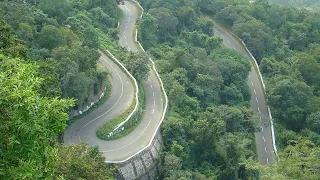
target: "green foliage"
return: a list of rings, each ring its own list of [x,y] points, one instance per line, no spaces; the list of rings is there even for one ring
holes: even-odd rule
[[[269,55],[273,52],[276,47],[276,43],[275,45],[273,41],[271,35],[267,33],[269,30],[262,22],[255,20],[254,20],[246,22],[240,23],[235,24],[233,27],[234,32],[242,39],[245,41],[250,50],[258,60],[258,61],[263,57]]]
[[[55,0],[51,1],[28,0],[24,1],[0,1],[0,82],[1,86],[0,95],[0,120],[2,124],[0,128],[0,179],[113,179],[116,167],[106,168],[104,160],[97,148],[89,148],[85,145],[60,146],[57,142],[57,138],[63,131],[67,125],[68,113],[76,103],[76,108],[83,106],[102,88],[106,77],[106,73],[96,69],[96,62],[101,55],[95,50],[100,47],[100,40],[107,41],[109,45],[116,44],[115,37],[115,25],[122,16],[115,0],[100,1]],[[107,85],[107,93],[111,88]],[[61,97],[78,99],[62,99]],[[29,59],[24,61],[17,58]],[[19,57],[14,59],[8,57]]]
[[[232,31],[242,39],[260,64],[260,68],[267,86],[267,98],[276,122],[276,139],[277,145],[281,152],[286,153],[280,156],[281,161],[270,168],[259,167],[262,174],[261,179],[317,179],[320,174],[312,171],[318,167],[308,168],[312,165],[307,165],[314,156],[314,154],[309,152],[317,151],[319,147],[319,132],[318,113],[320,106],[319,95],[319,44],[320,40],[319,31],[319,12],[315,11],[284,6],[274,5],[269,5],[267,0],[261,0],[250,3],[242,1],[226,1],[222,2],[218,0],[209,1],[205,0],[201,0],[201,10],[212,15],[224,23],[231,27]],[[317,4],[314,0],[298,1],[292,1],[270,0],[270,2],[286,5],[293,5],[302,8],[302,6],[315,8]],[[226,87],[224,92],[230,94],[237,92],[235,88]],[[301,141],[301,137],[309,140],[316,144],[305,141]],[[237,97],[238,93],[234,93],[233,97]],[[296,152],[295,151],[300,148],[304,150]],[[302,144],[297,145],[291,142]],[[303,154],[303,158],[298,154]]]
[[[163,166],[164,171],[165,172],[163,172],[166,177],[168,177],[174,172],[178,170],[181,170],[181,162],[180,158],[172,154],[169,154],[164,157],[164,168]]]
[[[135,77],[138,82],[141,82],[142,80],[146,80],[149,74],[149,70],[150,70],[149,66],[150,62],[148,55],[145,53],[141,53],[141,52],[139,53],[132,53],[127,57],[123,60],[123,61],[126,66],[126,67],[131,74]]]
[[[170,1],[163,0],[157,1],[143,0],[142,2],[148,14],[140,21],[140,39],[144,45],[149,45],[148,52],[156,61],[156,65],[163,81],[168,95],[170,108],[162,127],[162,133],[166,150],[161,159],[162,166],[161,175],[163,179],[234,179],[255,176],[255,172],[246,170],[244,166],[239,165],[248,157],[254,156],[255,142],[253,138],[254,129],[252,113],[246,106],[250,96],[247,85],[247,79],[251,66],[247,59],[232,50],[222,48],[222,39],[213,36],[213,22],[207,18],[200,17],[199,1]]]
[[[99,152],[98,147],[87,147],[87,145],[81,143],[77,145],[62,145],[57,148],[57,157],[56,170],[54,174],[56,178],[57,177],[63,179],[69,179],[73,180],[78,179],[99,179],[114,180],[113,176],[116,172],[116,167],[106,167],[105,158],[103,157],[101,152]]]
[[[128,122],[124,124],[124,130],[121,131],[113,135],[114,136],[109,136],[109,133],[113,131],[119,124],[128,118],[128,117],[134,109],[136,104],[136,100],[134,98],[129,108],[119,116],[111,120],[99,128],[96,132],[97,137],[98,137],[103,140],[113,140],[121,138],[127,135],[133,131],[139,124],[140,122],[143,118],[143,112],[145,109],[146,104],[145,103],[145,92],[142,84],[141,81],[138,85],[139,89],[139,92],[138,97],[139,103],[137,111],[129,120]]]
[[[314,84],[320,81],[320,64],[314,59],[312,55],[308,55],[307,53],[297,53],[293,58],[296,64],[294,66],[298,69],[302,76],[304,80],[307,84]]]
[[[139,27],[141,31],[139,34],[140,35],[139,38],[142,42],[144,42],[146,48],[148,49],[155,46],[158,40],[156,34],[158,33],[157,30],[157,24],[155,23],[155,19],[150,14],[146,13],[143,17],[141,21],[139,21]]]
[[[114,19],[111,18],[108,14],[104,13],[103,9],[99,7],[95,8],[93,8],[89,11],[91,18],[95,23],[95,27],[100,27],[101,29],[108,28],[112,28],[114,24]]]
[[[172,35],[176,35],[177,33],[176,28],[178,24],[178,19],[173,14],[170,10],[162,7],[155,9],[150,9],[149,13],[156,19],[159,35],[158,37],[161,43],[162,42],[170,41],[170,36]]]
[[[99,39],[98,35],[93,28],[88,28],[84,31],[85,37],[83,42],[83,46],[89,46],[87,47],[92,48],[97,49],[99,46]]]
[[[25,41],[32,40],[33,38],[34,31],[30,25],[26,23],[21,23],[20,22],[19,27],[17,30],[17,32],[16,32],[19,38]]]
[[[315,9],[320,7],[320,5],[319,1],[315,0],[289,0],[291,1],[283,0],[267,0],[272,4],[277,4],[289,6],[293,6],[298,8],[305,7],[311,8],[315,8]]]
[[[320,151],[319,147],[315,147],[313,143],[304,139],[300,139],[296,141],[292,141],[290,145],[288,145],[280,155],[281,162],[280,160],[275,164],[271,166],[266,166],[260,165],[251,161],[246,162],[247,167],[248,169],[257,170],[259,169],[261,172],[261,179],[269,180],[270,179],[275,180],[282,179],[280,180],[291,179],[307,179],[314,180],[319,179],[320,174],[319,173],[319,156]]]
[[[92,101],[92,97],[102,88],[102,84],[105,74],[96,69],[96,62],[100,55],[96,50],[100,45],[100,39],[109,41],[109,44],[117,44],[112,38],[115,25],[121,17],[119,9],[115,0],[105,1],[70,1],[62,0],[46,1],[48,0],[40,1],[12,1],[0,2],[1,14],[1,42],[0,47],[1,51],[7,55],[15,57],[24,57],[37,61],[41,67],[40,76],[48,80],[42,86],[41,91],[41,95],[53,97],[57,96],[68,97],[77,99],[75,108],[79,108],[87,105],[87,103]],[[103,35],[99,34],[101,32],[108,33]],[[20,41],[18,37],[25,41],[25,42]]]
[[[41,0],[38,5],[37,7],[50,17],[52,17],[56,18],[58,22],[63,22],[69,15],[71,10],[72,10],[70,5],[67,0]]]
[[[0,110],[2,126],[0,126],[1,130],[1,143],[0,148],[1,164],[0,173],[1,179],[24,179],[22,178],[36,179],[50,177],[54,171],[53,166],[55,159],[53,146],[56,140],[56,136],[63,131],[66,126],[66,121],[68,117],[66,110],[73,105],[73,100],[41,97],[38,91],[41,86],[42,79],[37,77],[37,66],[33,63],[26,63],[17,59],[5,59],[1,64],[0,79],[2,87],[0,94]]]
[[[0,52],[13,57],[26,57],[26,49],[21,43],[18,38],[14,36],[11,32],[12,30],[11,28],[4,20],[0,19]]]
[[[8,23],[14,30],[18,29],[20,23],[25,23],[30,25],[33,26],[35,25],[35,20],[33,16],[33,12],[32,9],[22,3],[20,3],[13,1],[2,1],[1,3],[0,1],[0,6],[2,10],[1,12],[0,10],[1,15],[1,19],[2,19]]]
[[[305,123],[306,115],[304,108],[306,106],[309,99],[312,94],[311,89],[305,83],[292,79],[278,79],[276,84],[270,91],[268,95],[269,104],[273,107],[273,115],[287,125],[290,129],[297,130],[301,129]]]
[[[318,111],[318,112],[310,114],[306,120],[307,126],[310,130],[312,130],[317,133],[320,134],[320,111]]]
[[[218,49],[218,50],[211,53],[209,57],[215,61],[221,73],[224,80],[225,85],[235,84],[237,87],[242,86],[246,83],[249,72],[251,69],[251,65],[249,61],[238,53],[232,50],[226,49]]]
[[[156,64],[164,82],[168,93],[170,105],[169,115],[163,125],[162,132],[164,137],[166,154],[164,155],[162,164],[166,166],[177,165],[168,170],[163,171],[164,178],[171,179],[195,179],[194,174],[199,173],[210,179],[259,179],[257,168],[251,169],[249,164],[242,164],[248,157],[253,156],[254,143],[249,134],[244,132],[253,132],[255,128],[253,124],[255,117],[245,106],[250,97],[246,82],[251,66],[248,60],[233,51],[221,48],[221,39],[210,36],[213,31],[210,21],[205,22],[203,17],[199,17],[201,11],[218,19],[228,25],[246,44],[259,63],[267,86],[267,97],[277,124],[276,134],[278,147],[282,150],[293,140],[297,141],[300,135],[319,146],[319,131],[318,114],[320,106],[319,63],[320,24],[318,12],[314,11],[300,10],[295,8],[268,4],[267,0],[260,0],[253,3],[240,0],[224,0],[172,1],[160,0],[156,1],[140,0],[148,14],[140,23],[141,40],[143,44],[148,46],[149,53],[157,60]],[[297,158],[292,164],[276,165],[267,171],[261,170],[263,179],[279,179],[303,177],[314,179],[316,173],[309,173],[303,165],[300,173],[297,164],[305,162],[303,158]],[[294,172],[290,174],[280,173],[280,169],[286,166],[293,167]],[[315,157],[308,152],[304,152],[306,159]],[[311,152],[319,147],[308,145]],[[285,161],[289,162],[290,158],[285,157]],[[172,159],[172,165],[168,159]],[[167,22],[162,21],[167,18]]]
[[[37,41],[40,46],[47,49],[51,50],[56,47],[66,45],[66,41],[64,38],[62,33],[59,28],[50,25],[48,26],[44,26],[38,36]]]

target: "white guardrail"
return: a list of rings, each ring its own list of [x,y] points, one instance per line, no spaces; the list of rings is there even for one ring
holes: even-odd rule
[[[164,119],[168,108],[168,98],[162,81],[156,69],[154,61],[149,57],[149,59],[152,63],[152,68],[156,75],[160,83],[162,92],[165,97],[165,104],[162,116],[160,121],[154,133],[147,146],[146,146],[134,154],[124,160],[120,161],[106,161],[106,163],[123,163],[127,161],[133,157],[137,155],[151,146],[156,135],[159,130]],[[143,52],[146,52],[139,41],[137,41],[137,37],[138,31],[136,30],[135,40],[139,45]],[[140,20],[141,19],[144,11],[142,7],[137,1],[131,0],[131,1],[135,3],[141,8],[142,12],[140,16]],[[110,55],[114,56],[110,53]]]
[[[262,75],[260,71],[259,66],[256,59],[255,58],[249,50],[243,40],[236,36],[234,37],[236,37],[241,41],[246,50],[254,61],[262,84],[264,91],[265,94],[266,92],[266,88]],[[270,120],[271,127],[272,141],[274,151],[277,157],[279,158],[278,156],[276,144],[275,139],[274,125],[272,117],[271,111],[269,106],[267,106],[267,108]]]
[[[243,41],[243,40],[238,37],[234,34],[232,33],[233,35],[241,41],[246,50],[254,61],[258,71],[259,75],[264,91],[265,93],[266,91],[266,87],[264,82],[263,79],[262,75],[260,71],[259,66],[256,60]],[[269,106],[268,105],[268,110],[269,116],[271,123],[271,128],[272,140],[273,148],[275,153],[278,158],[279,159],[278,155],[277,150],[275,139],[274,124],[272,118],[272,116],[271,111]],[[154,63],[151,58],[149,58],[150,60],[153,64],[154,71],[155,71],[161,83],[166,99],[166,104],[164,114],[165,114],[167,107],[167,96],[164,90],[162,82],[159,75],[158,74],[155,68]],[[130,0],[135,3],[140,7],[142,11],[140,16],[140,20],[142,18],[144,10],[140,3],[135,0]],[[137,40],[137,36],[138,32],[136,29],[136,34],[135,39],[136,41],[139,45],[141,49],[145,52],[145,51],[140,42],[138,41]],[[163,119],[162,119],[160,124],[159,125],[162,123]]]
[[[245,48],[247,52],[254,61],[255,63],[256,68],[258,72],[262,86],[263,86],[264,92],[266,95],[266,86],[263,79],[262,75],[260,71],[259,66],[256,59],[255,58],[247,47],[243,40],[237,36],[232,32],[230,31],[231,34],[239,40],[240,40],[242,44]],[[276,155],[279,161],[279,156],[278,156],[276,144],[275,137],[274,125],[270,108],[268,105],[267,108],[270,120],[271,128],[272,142],[273,148]]]
[[[119,131],[124,130],[124,124],[130,120],[130,119],[137,111],[139,103],[138,94],[139,94],[139,90],[138,85],[136,80],[133,76],[120,61],[116,59],[112,53],[110,51],[106,50],[108,54],[108,56],[112,58],[112,60],[118,64],[128,75],[134,82],[136,91],[135,96],[136,104],[134,109],[129,115],[123,122],[119,123],[113,131],[109,133],[109,136],[111,136],[115,134],[116,133],[121,132]]]

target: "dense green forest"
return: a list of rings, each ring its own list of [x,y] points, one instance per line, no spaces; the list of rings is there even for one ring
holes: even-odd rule
[[[213,22],[208,18],[202,18],[200,14],[199,1],[170,1],[162,0],[158,1],[144,0],[140,1],[146,12],[139,22],[140,33],[139,37],[143,45],[154,59],[165,85],[169,99],[169,111],[162,127],[162,134],[164,138],[165,150],[161,159],[162,169],[162,178],[169,179],[246,179],[258,177],[256,171],[247,171],[243,162],[250,157],[255,157],[254,122],[255,117],[250,109],[249,102],[250,96],[247,84],[247,79],[251,66],[248,60],[235,51],[222,47],[222,40],[213,36]]]
[[[318,179],[320,166],[319,162],[320,116],[320,61],[319,57],[320,47],[320,24],[319,13],[296,8],[269,4],[267,0],[259,0],[254,3],[248,1],[220,0],[159,0],[155,1],[147,0],[140,0],[146,12],[143,18],[139,23],[140,33],[139,38],[150,55],[154,58],[168,90],[170,109],[166,120],[163,125],[162,132],[165,143],[165,152],[162,158],[163,170],[162,174],[165,179],[253,179],[260,177],[264,179],[286,179],[290,178],[305,179]],[[267,85],[267,98],[272,110],[276,124],[276,140],[280,153],[280,161],[271,166],[262,166],[255,163],[254,128],[253,122],[255,118],[250,109],[248,102],[250,96],[246,82],[250,66],[249,61],[234,51],[223,48],[220,39],[213,36],[213,23],[206,16],[210,16],[222,22],[244,41],[258,61]]]
[[[106,74],[96,69],[96,62],[100,56],[96,49],[100,46],[100,41],[111,41],[112,37],[104,36],[100,34],[107,34],[110,36],[115,36],[117,23],[121,16],[121,12],[117,6],[117,2],[113,0],[105,1],[76,1],[58,0],[24,1],[15,0],[11,1],[0,1],[0,9],[1,27],[3,32],[11,36],[15,36],[17,46],[13,48],[2,49],[2,53],[10,55],[14,57],[22,57],[29,60],[37,61],[39,65],[39,76],[47,80],[42,84],[42,95],[51,97],[62,96],[76,99],[75,108],[81,107],[87,103],[92,101],[91,97],[99,91],[106,78]],[[7,46],[6,43],[1,46]]]
[[[139,0],[146,11],[139,23],[139,39],[149,54],[154,60],[164,82],[169,98],[169,111],[162,127],[164,150],[161,156],[160,178],[169,180],[188,179],[319,179],[320,163],[320,13],[292,7],[269,4],[267,0],[256,0],[254,4],[244,0]],[[59,144],[57,137],[65,129],[70,109],[83,106],[101,87],[107,75],[96,68],[96,62],[99,57],[98,47],[107,47],[121,58],[138,79],[143,81],[145,74],[142,70],[146,68],[145,58],[140,58],[140,67],[129,60],[134,59],[135,55],[127,53],[117,45],[117,24],[122,15],[115,0],[0,0],[0,123],[0,179],[112,179],[116,169],[112,167],[105,168],[104,159],[95,147],[90,148],[83,144],[68,146]],[[271,166],[260,165],[257,161],[254,134],[256,117],[249,105],[250,95],[247,83],[247,79],[251,66],[249,61],[236,51],[224,48],[221,39],[214,36],[213,32],[214,26],[209,16],[223,23],[245,42],[258,61],[267,86],[267,99],[275,119],[276,137],[280,160]]]
[[[273,114],[278,123],[278,142],[280,147],[283,148],[287,145],[288,140],[298,140],[299,136],[307,138],[315,143],[315,145],[319,145],[319,132],[320,90],[320,60],[319,56],[320,44],[320,13],[302,10],[290,7],[286,7],[275,5],[270,5],[265,1],[258,1],[257,3],[249,4],[241,4],[225,5],[226,7],[219,10],[215,13],[207,8],[206,11],[215,14],[215,17],[229,25],[236,34],[245,41],[249,48],[260,63],[260,67],[267,85],[267,93],[268,103],[271,105]]]
[[[317,0],[267,0],[272,4],[278,4],[282,5],[291,6],[299,8],[307,8],[319,10],[320,6],[320,2]]]
[[[117,44],[116,36],[117,32],[116,27],[118,21],[121,17],[121,11],[117,6],[117,1],[113,0],[106,1],[98,0],[93,1],[61,0],[25,0],[2,1],[0,3],[0,123],[0,179],[113,179],[115,168],[106,168],[105,161],[97,148],[90,148],[83,144],[70,146],[60,145],[57,136],[64,131],[70,109],[80,107],[89,101],[91,96],[95,94],[101,87],[106,78],[106,74],[96,68],[96,62],[100,55],[97,50],[101,45],[105,46]]]

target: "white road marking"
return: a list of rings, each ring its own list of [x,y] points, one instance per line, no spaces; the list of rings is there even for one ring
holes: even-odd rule
[[[254,86],[253,81],[251,81],[252,86]]]
[[[259,103],[258,99],[256,97],[256,102]]]
[[[236,50],[234,46],[233,48],[235,50]]]
[[[266,141],[264,135],[263,138],[264,143]]]
[[[251,78],[251,75],[249,73],[249,78]]]
[[[156,109],[153,109],[152,114],[154,114],[155,110]]]
[[[150,118],[148,123],[147,125],[135,140],[131,141],[130,143],[118,148],[110,150],[104,151],[102,151],[100,152],[107,153],[120,150],[121,149],[123,149],[131,145],[132,144],[134,144],[140,137],[141,139],[141,137],[145,132],[149,126],[151,122],[152,119]],[[127,8],[131,17],[131,13],[129,9],[125,6],[126,10]],[[152,84],[151,87],[152,89]],[[130,17],[129,18],[130,20]]]
[[[131,13],[130,9],[126,6],[123,6],[128,10],[130,16],[128,17],[131,17]]]
[[[260,126],[262,130],[263,133],[264,129],[263,126]]]
[[[133,144],[140,138],[141,138],[150,125],[152,119],[150,118],[148,123],[147,125],[143,130],[136,138],[137,139],[135,139],[129,143],[123,146],[118,148],[105,151],[101,151],[99,152],[108,153],[120,150],[125,148]],[[129,9],[125,6],[126,9],[128,9],[130,16],[131,14],[131,13]],[[152,84],[151,87],[152,89]]]
[[[151,86],[150,84],[151,88],[153,88],[152,84]]]
[[[108,64],[110,64],[108,65],[112,67],[111,68],[115,70],[116,73],[120,79],[121,85],[122,85],[121,89],[121,93],[119,98],[118,98],[116,102],[109,110],[97,117],[86,124],[82,127],[81,128],[78,133],[78,138],[80,142],[82,142],[80,136],[81,130],[90,124],[95,121],[99,118],[111,111],[118,103],[122,97],[123,95],[124,88],[123,81],[120,75],[119,74],[111,64],[102,56],[102,59]]]
[[[267,155],[267,148],[265,146],[265,152]]]
[[[131,17],[131,12],[129,8],[125,6],[124,6],[127,10],[129,13],[128,21],[125,22],[127,22],[124,32],[125,35],[126,33],[126,31],[128,27]],[[127,40],[124,34],[125,44],[128,48],[129,51],[129,48]]]
[[[109,150],[105,151],[101,151],[99,152],[107,153],[120,150],[121,149],[125,148],[131,145],[132,144],[133,144],[142,136],[149,126],[151,122],[151,117],[147,125],[144,129],[136,139],[130,142],[130,143],[116,149]]]
[[[260,108],[259,106],[258,108],[258,112],[261,113]]]
[[[262,121],[262,117],[260,115],[260,123]]]
[[[224,35],[220,35],[224,38],[226,37]]]
[[[267,163],[269,166],[269,159],[267,157]]]
[[[155,94],[153,91],[153,98]]]
[[[154,99],[154,107],[156,103]]]
[[[226,41],[230,44],[232,43],[228,40]]]
[[[254,93],[257,94],[255,89],[254,88]]]

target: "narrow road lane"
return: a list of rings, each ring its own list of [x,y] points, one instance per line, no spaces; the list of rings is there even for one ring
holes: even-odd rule
[[[144,112],[143,118],[137,128],[132,132],[128,135],[118,140],[112,141],[113,145],[113,148],[105,151],[102,151],[106,157],[116,156],[118,158],[107,158],[108,161],[120,161],[125,159],[136,153],[142,149],[147,146],[154,134],[161,120],[162,115],[163,111],[163,105],[164,101],[162,97],[161,87],[157,78],[153,70],[151,68],[148,79],[142,83],[145,91],[146,99],[146,108]],[[133,52],[137,52],[138,49],[134,41],[134,26],[137,20],[138,7],[133,3],[125,1],[125,5],[119,5],[124,14],[120,24],[119,43],[124,47]]]
[[[249,89],[250,87],[251,97],[250,104],[253,111],[259,115],[259,121],[260,119],[259,125],[263,131],[255,133],[257,150],[259,160],[261,164],[271,164],[274,159],[274,153],[272,143],[272,139],[270,125],[269,116],[262,86],[260,82],[258,74],[252,64],[251,70],[249,74],[248,81]],[[223,39],[223,43],[226,47],[231,48],[239,52],[247,58],[251,58],[241,43],[230,33],[224,28],[215,23],[214,32],[215,36],[219,37]]]
[[[69,144],[76,144],[80,142],[85,142],[92,146],[99,146],[99,150],[107,150],[112,148],[114,144],[104,141],[100,140],[96,135],[96,130],[104,124],[109,121],[117,117],[123,113],[131,104],[134,95],[133,86],[129,78],[121,69],[118,65],[111,60],[105,54],[101,53],[101,56],[99,60],[100,63],[107,68],[112,78],[112,86],[111,95],[107,101],[98,108],[89,114],[68,127],[64,134],[64,143]],[[108,158],[112,158],[117,156],[112,155],[112,157],[105,157]]]
[[[96,137],[96,130],[105,123],[118,116],[129,107],[133,99],[133,87],[127,75],[112,61],[105,55],[103,53],[99,61],[107,68],[111,75],[113,84],[111,96],[106,103],[93,112],[73,124],[65,131],[64,138],[64,143],[69,144],[73,144],[81,142],[85,142],[92,146],[99,146],[100,150],[106,158],[106,162],[117,162],[125,160],[147,146],[157,129],[162,117],[164,102],[159,82],[153,70],[150,68],[150,74],[147,80],[142,83],[145,90],[146,100],[146,108],[141,122],[133,132],[126,136],[117,140],[109,141],[105,141],[101,140]],[[125,1],[125,5],[120,5],[120,8],[123,10],[124,14],[120,27],[120,38],[119,42],[123,47],[127,47],[129,51],[137,52],[138,50],[133,39],[133,32],[137,17],[137,8],[135,4]]]

